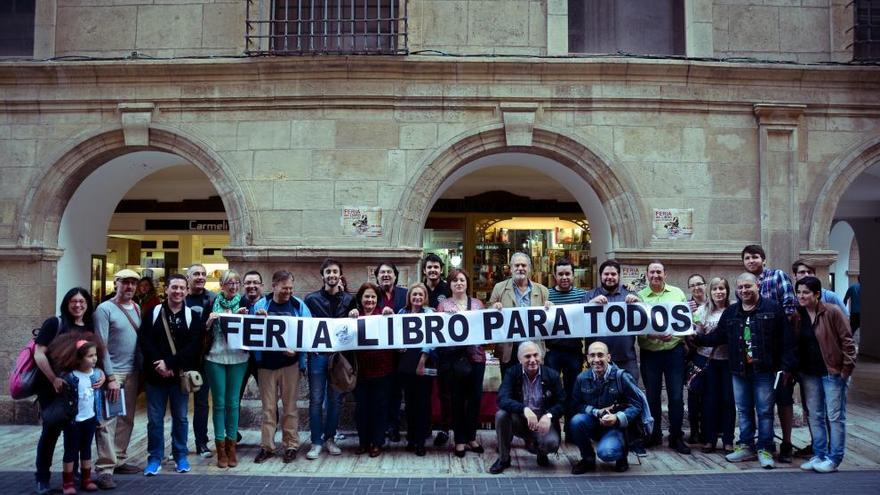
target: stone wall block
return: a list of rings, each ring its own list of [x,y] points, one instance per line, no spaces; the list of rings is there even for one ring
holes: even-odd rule
[[[420,40],[424,48],[437,45],[464,45],[468,43],[468,1],[427,1],[415,2],[421,4],[421,14],[420,23],[422,36]]]
[[[269,239],[292,240],[291,244],[301,242],[302,231],[303,213],[301,210],[286,210],[276,209],[271,211],[263,211],[258,214],[259,223],[263,237]]]
[[[624,159],[633,160],[668,161],[679,161],[681,157],[682,135],[681,129],[674,128],[633,127],[635,128],[614,128],[615,144],[614,151],[616,155]]]
[[[239,2],[233,3],[216,3],[203,6],[203,22],[202,47],[238,47],[243,53],[244,49],[245,23],[245,9]]]
[[[394,148],[398,147],[400,130],[398,125],[380,122],[336,122],[336,144],[337,148],[371,149]]]
[[[733,52],[756,51],[779,52],[779,11],[778,7],[752,6],[747,6],[738,8],[731,8],[729,22],[729,44],[728,51]]]
[[[6,167],[19,166],[29,166],[34,165],[37,141],[33,139],[14,139],[10,140],[4,140],[0,141],[0,164]],[[4,178],[4,182],[8,179]]]
[[[437,139],[437,124],[404,124],[400,126],[400,134],[399,141],[401,149],[425,149],[436,145]]]
[[[514,47],[527,46],[529,42],[528,28],[529,24],[529,1],[515,0],[484,0],[473,0],[468,2],[468,25],[469,41],[475,48],[480,47],[487,51],[503,46]]]
[[[780,38],[780,47],[783,52],[814,52],[827,54],[829,50],[829,21],[828,8],[814,8],[792,7],[790,8],[780,8],[779,22]]]
[[[329,181],[279,180],[274,182],[274,208],[286,210],[301,210],[312,208],[316,205],[328,204],[332,204],[334,192],[334,183]]]
[[[275,180],[248,180],[242,182],[243,186],[250,190],[251,196],[253,198],[255,209],[264,211],[273,209],[275,205],[274,200],[274,196]]]
[[[291,148],[328,149],[332,149],[336,147],[336,133],[337,135],[336,121],[330,120],[296,120],[291,123]]]
[[[291,133],[291,123],[288,121],[263,121],[261,122],[239,122],[238,126],[236,139],[238,149],[257,150],[286,149],[290,147]]]
[[[342,236],[343,229],[341,221],[342,217],[342,213],[341,208],[327,209],[314,209],[319,204],[313,204],[312,208],[303,212],[302,235],[309,237],[316,237],[321,238],[336,237],[338,238]],[[385,217],[383,214],[383,222],[386,222]]]
[[[547,37],[548,22],[547,17],[547,9],[544,1],[529,1],[528,41],[529,46],[535,48],[546,48],[548,42]]]
[[[384,150],[317,150],[313,152],[314,164],[312,171],[313,179],[369,180],[375,180],[379,178],[387,177],[388,167],[388,152]]]
[[[254,152],[253,171],[254,178],[259,179],[288,180],[302,180],[311,178],[312,154],[310,150],[261,150]]]
[[[84,51],[131,50],[135,48],[135,38],[137,31],[137,24],[138,6],[102,6],[66,7],[58,6],[57,17],[55,55],[60,56],[74,54],[80,54]]]
[[[140,6],[138,10],[136,47],[146,49],[157,49],[164,48],[171,49],[194,48],[202,46],[202,6],[190,4],[178,5],[170,5]]]
[[[335,181],[335,204],[337,207],[366,206],[376,206],[378,202],[378,181]],[[326,204],[326,202],[321,203]]]

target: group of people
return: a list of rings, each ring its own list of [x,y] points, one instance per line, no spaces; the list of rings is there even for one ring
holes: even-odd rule
[[[783,432],[778,461],[791,462],[793,383],[799,380],[812,434],[812,457],[801,468],[821,472],[835,471],[845,455],[845,392],[857,358],[845,306],[822,288],[813,268],[803,260],[794,264],[795,284],[784,271],[766,268],[764,250],[752,244],[741,252],[745,271],[736,278],[734,299],[728,280],[694,275],[687,280],[691,296],[666,282],[666,269],[660,260],[647,264],[647,287],[633,294],[621,284],[621,264],[611,259],[599,265],[599,287],[589,291],[574,287],[574,266],[567,258],[555,261],[553,288],[531,281],[530,257],[519,252],[510,257],[511,277],[496,284],[487,303],[493,309],[579,303],[690,302],[697,334],[687,339],[666,335],[605,337],[596,339],[554,339],[494,345],[502,372],[495,423],[499,456],[488,471],[497,475],[510,466],[512,437],[521,436],[541,467],[548,465],[562,438],[578,446],[582,459],[571,468],[574,475],[595,469],[597,457],[624,472],[629,451],[641,456],[661,442],[661,393],[665,379],[670,448],[685,455],[696,442],[704,452],[715,452],[719,438],[730,462],[757,459],[763,467],[773,467],[773,405],[777,404]],[[453,267],[444,281],[442,259],[431,253],[422,262],[424,282],[401,288],[395,263],[381,262],[374,270],[375,282],[365,282],[352,294],[345,290],[342,262],[327,258],[319,268],[323,287],[300,298],[294,295],[294,275],[285,269],[274,272],[267,293],[259,272],[223,272],[218,294],[205,290],[207,272],[201,263],[166,278],[165,300],[141,308],[134,296],[141,277],[128,268],[115,274],[115,295],[94,308],[86,289],[72,288],[61,301],[60,316],[46,319],[37,337],[35,359],[46,381],[37,398],[44,408],[67,386],[78,390],[78,416],[69,424],[43,424],[36,460],[36,492],[48,493],[52,453],[59,436],[64,433],[63,493],[76,494],[74,466],[80,462],[79,483],[82,490],[114,489],[113,473],[155,475],[161,471],[165,445],[164,418],[170,404],[172,454],[177,472],[188,472],[188,392],[181,388],[181,376],[188,371],[200,371],[206,385],[194,393],[193,430],[197,455],[216,458],[218,468],[236,467],[240,402],[249,376],[256,378],[262,403],[261,447],[252,462],[263,463],[278,455],[285,464],[295,461],[299,451],[297,397],[301,375],[308,379],[310,438],[307,460],[342,453],[335,441],[341,398],[330,382],[330,354],[317,352],[247,351],[229,346],[218,320],[223,313],[333,318],[360,318],[372,315],[483,310],[483,303],[469,295],[469,274]],[[433,446],[444,447],[452,430],[454,456],[485,452],[477,437],[487,353],[479,346],[355,351],[349,358],[357,361],[356,412],[358,455],[380,456],[388,443],[401,441],[401,406],[405,399],[406,450],[423,457],[433,429]],[[148,460],[144,469],[126,462],[140,383],[146,391]],[[127,414],[104,417],[102,402],[124,403]],[[690,438],[684,441],[684,386],[688,387]],[[431,423],[435,374],[441,412],[439,422]],[[96,478],[91,478],[91,438],[97,443]],[[209,448],[207,421],[213,419],[214,451]],[[281,450],[274,444],[279,421],[282,432]],[[734,445],[734,423],[739,416],[740,437]]]

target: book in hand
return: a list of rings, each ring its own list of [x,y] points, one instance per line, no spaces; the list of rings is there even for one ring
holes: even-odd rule
[[[116,402],[111,402],[107,393],[103,394],[104,398],[103,402],[104,408],[104,418],[110,418],[118,416],[126,416],[125,398],[124,389],[119,388],[119,396]]]

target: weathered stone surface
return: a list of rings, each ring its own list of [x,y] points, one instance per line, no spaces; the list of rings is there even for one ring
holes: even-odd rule
[[[149,49],[168,48],[178,49],[187,48],[196,48],[202,46],[202,6],[190,4],[176,5],[139,6],[138,12],[136,47]]]
[[[135,48],[135,38],[137,31],[138,6],[66,7],[58,6],[55,53],[58,56],[74,54],[80,54],[84,51],[130,50]]]
[[[333,182],[327,181],[285,180],[279,180],[274,182],[274,208],[286,210],[301,210],[313,208],[317,205],[333,204]]]

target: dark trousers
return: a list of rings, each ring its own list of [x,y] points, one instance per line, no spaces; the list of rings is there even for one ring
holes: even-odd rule
[[[476,440],[476,434],[479,424],[479,417],[482,394],[483,380],[485,372],[485,363],[472,363],[470,372],[467,376],[460,378],[449,376],[451,395],[451,406],[455,444],[465,444]]]
[[[502,409],[498,409],[495,418],[495,425],[499,456],[501,460],[509,461],[513,436],[517,436],[533,444],[538,454],[547,455],[558,451],[560,443],[560,436],[556,425],[551,425],[547,433],[543,435],[529,429],[527,421],[522,413],[511,413]]]
[[[51,475],[50,470],[57,441],[63,430],[64,425],[48,425],[43,422],[41,434],[38,441],[37,448],[35,466],[36,464],[35,480],[48,483]],[[41,391],[38,395],[38,402],[42,410],[51,403],[54,397],[54,390]],[[52,385],[46,385],[48,388]]]
[[[444,432],[448,432],[452,426],[450,422],[453,418],[452,391],[452,383],[455,379],[448,373],[439,373],[437,378],[438,388],[438,397],[440,413],[440,419],[434,423],[433,429]]]
[[[734,431],[736,420],[736,412],[729,364],[729,360],[710,360],[705,372],[705,393],[703,403],[703,421],[702,426],[703,438],[705,442],[715,444],[720,434],[723,445],[734,445]]]
[[[386,413],[387,417],[387,430],[397,432],[400,430],[400,411],[403,398],[403,387],[399,372],[395,370],[389,375],[390,383],[390,392],[388,406]]]
[[[95,433],[98,423],[96,416],[81,422],[71,422],[64,427],[64,445],[63,462],[68,463],[72,463],[78,460],[86,461],[91,459],[92,444],[95,437]]]
[[[407,443],[414,445],[423,445],[429,432],[430,422],[430,400],[432,388],[432,377],[400,372],[398,376],[403,388],[406,404],[407,436]]]
[[[690,426],[690,436],[703,442],[704,424],[704,417],[703,410],[705,399],[705,386],[702,386],[698,389],[688,389],[688,418]],[[708,360],[705,356],[699,355],[694,355],[692,359],[693,364],[703,369],[707,366]]]
[[[673,439],[682,437],[682,428],[684,412],[683,395],[683,384],[685,363],[684,356],[684,346],[680,344],[673,349],[661,351],[652,351],[641,349],[641,373],[651,413],[656,423],[653,435],[656,439],[662,436],[661,425],[661,395],[664,378],[667,393],[669,425],[669,437]]]
[[[208,435],[209,404],[210,388],[208,380],[205,380],[199,391],[193,394],[193,432],[196,446],[206,446],[209,440]],[[204,370],[199,370],[203,377],[206,376]]]
[[[545,365],[561,374],[563,385],[567,398],[571,398],[574,385],[577,377],[583,369],[584,356],[579,352],[574,352],[566,350],[553,349],[548,351],[545,360]],[[568,399],[565,409],[565,432],[570,433],[571,420],[574,415],[575,405]]]
[[[360,447],[382,447],[385,442],[385,434],[387,427],[387,409],[391,392],[391,377],[389,376],[370,378],[359,377],[354,393],[357,402],[356,407],[356,423]]]

